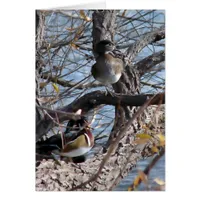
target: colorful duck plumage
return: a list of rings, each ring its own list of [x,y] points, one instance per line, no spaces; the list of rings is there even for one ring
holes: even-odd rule
[[[86,154],[90,151],[94,144],[94,137],[91,131],[91,129],[87,120],[85,116],[81,116],[81,119],[77,120],[69,120],[66,129],[64,133],[64,148],[62,148],[62,142],[61,137],[59,134],[51,137],[44,141],[37,142],[36,146],[40,153],[54,153],[59,155],[62,157],[69,157],[73,159],[71,160],[81,161],[81,162],[85,160],[85,154]],[[81,114],[81,110],[79,110],[75,113],[80,114]]]

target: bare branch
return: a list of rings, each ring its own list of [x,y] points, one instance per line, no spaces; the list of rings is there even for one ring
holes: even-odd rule
[[[70,44],[70,42],[74,41],[71,39],[68,40],[66,40],[60,41],[56,43],[46,44],[48,43],[43,44],[42,49],[46,49],[57,48],[57,47],[61,48],[62,46],[66,46]]]
[[[163,26],[161,29],[160,27],[160,29],[153,32],[148,33],[142,37],[136,42],[128,48],[126,55],[129,61],[134,60],[138,53],[146,46],[151,43],[161,40],[165,38],[165,30]]]
[[[165,86],[160,86],[156,84],[152,84],[141,81],[141,84],[149,86],[153,88],[160,89],[165,89]]]
[[[142,106],[146,100],[150,97],[154,96],[154,94],[136,95],[128,95],[114,94],[112,97],[112,95],[102,91],[94,91],[83,96],[77,100],[72,103],[61,109],[63,111],[72,110],[73,108],[76,110],[80,108],[83,109],[84,112],[88,112],[89,110],[93,109],[98,106],[102,104],[117,106],[117,105],[126,106]],[[165,102],[165,95],[164,93],[160,93],[156,95],[155,100],[151,102],[151,105],[158,105],[159,103],[164,104]],[[161,103],[160,100],[160,99],[162,99]]]
[[[153,54],[136,63],[134,66],[138,71],[139,71],[140,75],[141,76],[145,74],[147,72],[153,67],[158,64],[164,61],[165,59],[165,51],[160,51],[158,52]]]
[[[59,78],[56,76],[52,76],[49,74],[43,74],[42,77],[44,79],[48,79],[48,81],[50,81],[54,83],[56,83],[64,87],[68,87],[72,88],[76,86],[77,84],[77,83],[70,81],[64,80],[66,79]],[[89,82],[91,83],[81,84],[76,87],[76,89],[80,89],[93,88],[104,86],[103,84],[95,82]]]
[[[53,114],[54,115],[55,113],[59,114],[59,118],[65,118],[67,120],[73,119],[74,120],[79,120],[81,117],[82,116],[75,113],[71,113],[58,110],[54,110],[41,106],[36,105],[36,107],[44,110],[48,111],[49,114]]]

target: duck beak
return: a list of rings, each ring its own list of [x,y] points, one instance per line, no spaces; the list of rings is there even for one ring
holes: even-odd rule
[[[92,129],[91,125],[88,124],[86,127],[89,129]]]
[[[90,122],[89,124],[88,121],[85,120],[86,126],[85,127],[89,129],[92,129]]]

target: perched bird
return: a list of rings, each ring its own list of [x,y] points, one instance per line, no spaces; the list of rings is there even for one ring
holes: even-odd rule
[[[90,151],[94,144],[94,137],[91,131],[88,123],[85,117],[82,117],[78,125],[76,122],[73,126],[73,131],[78,131],[75,133],[73,133],[71,137],[67,138],[66,139],[66,143],[60,153],[61,156],[71,157],[75,157],[83,155]],[[82,126],[79,126],[80,125]]]
[[[96,59],[96,63],[92,66],[91,72],[94,78],[100,82],[106,84],[104,85],[112,84],[116,83],[120,78],[124,67],[124,62],[120,59],[114,56],[115,55],[111,52],[115,49],[115,46],[111,41],[107,40],[101,40],[96,46],[95,51],[98,55]]]
[[[81,119],[77,120],[69,120],[66,129],[64,133],[64,147],[62,147],[62,141],[61,136],[60,134],[54,135],[46,140],[44,141],[40,141],[36,143],[37,152],[44,154],[55,155],[72,158],[73,163],[74,162],[84,162],[86,158],[85,159],[85,154],[93,147],[94,143],[94,138],[92,133],[91,132],[89,124],[85,116],[81,116]],[[75,113],[80,114],[81,114],[81,110],[79,110]]]

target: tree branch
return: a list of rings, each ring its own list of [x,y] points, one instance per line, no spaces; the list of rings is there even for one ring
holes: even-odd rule
[[[69,87],[71,88],[77,85],[77,83],[70,81],[64,80],[66,79],[59,78],[56,76],[52,76],[49,74],[43,74],[42,77],[44,79],[48,79],[48,81],[50,81],[54,83],[56,83],[64,87]],[[95,82],[91,82],[86,84],[81,84],[76,87],[76,89],[83,89],[94,88],[104,86],[103,84]]]
[[[83,112],[87,112],[92,109],[102,104],[110,105],[115,106],[119,105],[124,106],[142,106],[146,100],[154,95],[155,94],[135,95],[128,95],[116,94],[112,95],[102,91],[94,91],[83,96],[79,99],[74,102],[73,103],[66,106],[61,109],[62,111],[66,111],[75,109],[76,110],[80,108],[83,109]],[[155,100],[151,102],[151,105],[158,105],[159,103],[164,104],[165,102],[165,94],[163,93],[158,93],[156,96]],[[160,99],[162,99],[161,103],[160,100]]]
[[[161,40],[165,38],[165,30],[163,26],[161,29],[160,27],[160,29],[153,32],[148,33],[142,37],[132,45],[128,48],[126,55],[129,61],[130,61],[134,60],[138,53],[146,46],[151,43]]]
[[[153,67],[158,64],[164,61],[165,59],[165,51],[160,51],[158,52],[153,54],[138,62],[133,66],[139,71],[140,75],[141,76],[145,74],[147,72]]]
[[[41,106],[36,105],[36,107],[41,109],[44,110],[48,111],[49,114],[54,114],[52,115],[56,114],[55,115],[57,114],[58,116],[58,113],[60,118],[64,117],[66,120],[74,119],[72,120],[77,120],[81,119],[81,115],[79,115],[75,113],[71,113],[58,110],[54,110]]]
[[[100,91],[95,91],[85,95],[68,105],[62,108],[58,109],[59,111],[70,112],[74,112],[78,110],[78,109],[82,109],[83,113],[83,114],[97,107],[102,104],[117,106],[117,105],[136,106],[142,106],[147,99],[155,95],[153,94],[137,95],[126,95],[114,94],[114,96],[111,96],[111,94],[106,94],[106,92]],[[40,121],[36,128],[36,141],[48,132],[55,124],[52,120],[48,119],[45,119]],[[155,100],[151,101],[151,105],[165,104],[165,93],[158,93],[160,94],[156,94],[154,99]],[[60,122],[66,121],[69,117],[65,115],[58,113],[57,114]],[[55,113],[51,112],[51,114],[50,114],[52,118],[56,118]]]
[[[153,84],[141,81],[141,84],[152,87],[152,88],[159,89],[165,89],[165,86],[161,86],[157,84]]]

